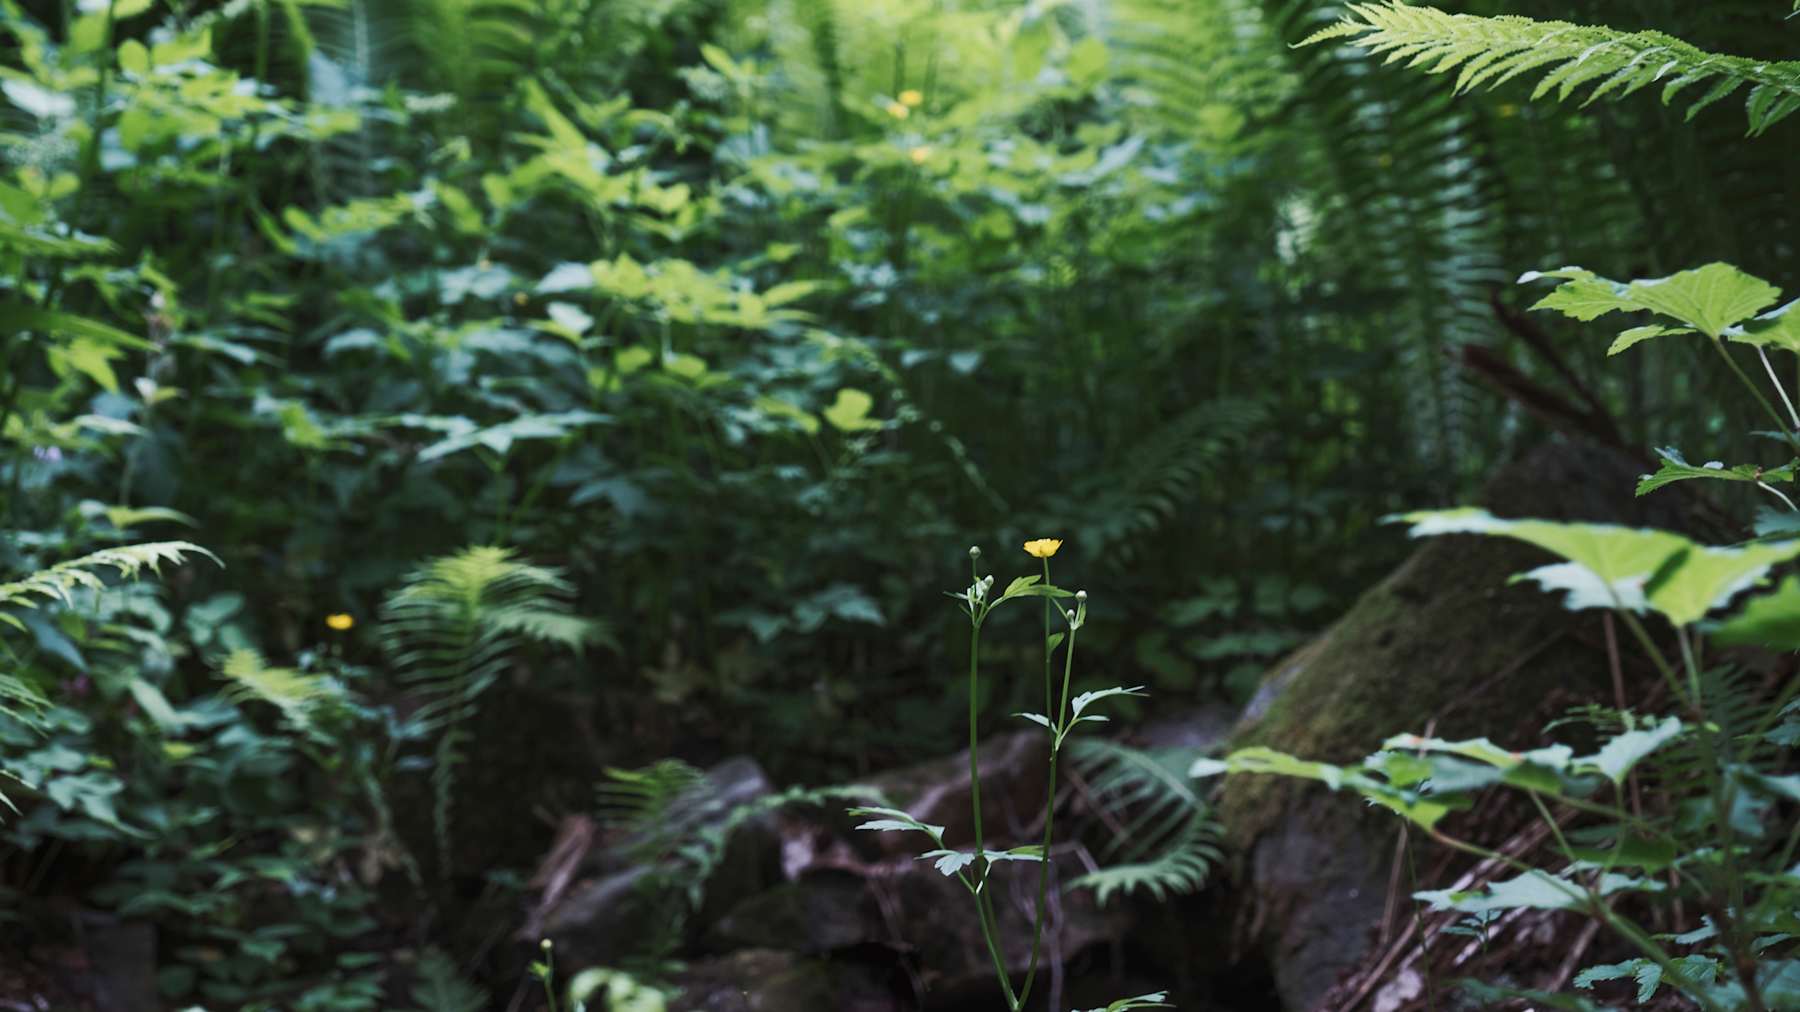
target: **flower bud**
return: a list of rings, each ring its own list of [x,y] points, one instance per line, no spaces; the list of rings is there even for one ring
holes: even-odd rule
[[[1085,603],[1088,596],[1086,590],[1078,590],[1075,596],[1078,603]]]
[[[981,554],[981,549],[977,546],[971,546],[968,551],[969,556],[972,558],[979,558]]]

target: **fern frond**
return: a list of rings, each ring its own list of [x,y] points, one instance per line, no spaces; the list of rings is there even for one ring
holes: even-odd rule
[[[417,965],[418,980],[412,991],[412,998],[421,1012],[476,1012],[488,1006],[489,997],[484,991],[468,982],[458,970],[453,960],[440,949],[433,947],[425,950]]]
[[[330,744],[330,739],[319,725],[318,718],[343,700],[341,688],[335,680],[322,675],[304,673],[290,668],[270,667],[256,650],[245,648],[232,651],[221,666],[221,675],[231,683],[224,694],[234,701],[259,700],[276,707],[292,728],[324,744]]]
[[[1213,866],[1223,857],[1217,843],[1219,835],[1216,824],[1206,814],[1197,812],[1164,845],[1159,852],[1145,860],[1113,865],[1079,877],[1069,884],[1069,888],[1089,888],[1094,890],[1096,902],[1103,906],[1115,894],[1127,895],[1141,889],[1160,902],[1175,894],[1193,893],[1203,887]]]
[[[640,854],[646,852],[663,853],[671,846],[671,835],[679,828],[671,824],[668,815],[678,804],[705,790],[706,778],[702,771],[678,759],[666,758],[636,770],[609,768],[605,772],[608,779],[596,788],[598,813],[602,824],[625,833],[626,848]]]
[[[76,559],[62,562],[14,582],[0,584],[0,605],[36,606],[36,598],[72,603],[72,592],[78,589],[104,590],[107,584],[96,571],[110,566],[122,580],[136,579],[145,568],[158,574],[163,563],[182,564],[188,555],[202,555],[223,566],[219,559],[205,548],[186,541],[148,543],[104,549]]]
[[[1088,739],[1073,745],[1071,754],[1078,770],[1088,779],[1092,801],[1103,810],[1112,837],[1100,855],[1118,862],[1070,882],[1069,888],[1094,888],[1097,902],[1104,904],[1113,894],[1126,894],[1143,889],[1160,901],[1170,895],[1196,891],[1204,885],[1214,864],[1221,858],[1218,826],[1185,772],[1195,757],[1194,751],[1181,749],[1147,751],[1104,740]]]
[[[1659,82],[1664,104],[1697,85],[1707,85],[1689,107],[1687,117],[1748,87],[1745,105],[1751,135],[1758,134],[1800,109],[1800,61],[1774,62],[1710,53],[1661,32],[1625,32],[1609,28],[1512,16],[1482,17],[1391,1],[1353,4],[1344,20],[1305,39],[1301,46],[1336,39],[1432,74],[1456,73],[1456,92],[1495,87],[1534,71],[1547,70],[1532,93],[1533,100],[1555,93],[1560,102],[1592,84],[1583,105],[1605,98],[1617,100]]]
[[[416,694],[420,702],[411,719],[424,735],[437,734],[433,764],[434,822],[443,873],[447,873],[456,768],[465,760],[463,745],[468,736],[460,725],[474,713],[477,700],[503,672],[512,654],[529,640],[577,649],[600,634],[595,624],[572,614],[569,598],[574,588],[558,571],[517,560],[510,549],[480,545],[427,563],[384,602],[379,635],[404,684]]]

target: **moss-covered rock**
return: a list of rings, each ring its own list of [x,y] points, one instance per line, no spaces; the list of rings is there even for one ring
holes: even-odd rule
[[[1507,539],[1458,536],[1431,539],[1324,634],[1272,667],[1233,733],[1233,747],[1263,745],[1310,759],[1349,763],[1367,754],[1392,734],[1410,731],[1453,737],[1484,736],[1516,741],[1535,739],[1544,721],[1575,702],[1613,700],[1601,612],[1565,612],[1556,597],[1509,581],[1510,576],[1548,561],[1544,552]],[[1274,777],[1231,777],[1223,786],[1218,807],[1236,856],[1254,942],[1261,945],[1287,1009],[1310,1009],[1341,972],[1354,966],[1366,951],[1387,900],[1398,823],[1352,796],[1331,794],[1314,784]],[[1498,516],[1610,522],[1694,530],[1680,497],[1635,499],[1631,487],[1642,466],[1609,450],[1555,443],[1502,470],[1479,499]],[[1627,677],[1645,677],[1643,670],[1627,666]]]

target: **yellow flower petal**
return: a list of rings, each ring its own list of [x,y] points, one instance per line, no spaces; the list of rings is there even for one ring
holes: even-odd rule
[[[885,107],[889,115],[897,119],[904,119],[908,117],[911,111],[908,106],[897,101],[891,102]]]
[[[917,107],[923,104],[924,97],[922,92],[916,89],[906,89],[899,93],[898,98],[899,102],[909,107]]]
[[[325,622],[328,627],[337,631],[346,631],[354,627],[355,621],[351,615],[344,613],[337,613],[327,616]]]
[[[1059,539],[1038,539],[1024,543],[1024,550],[1034,557],[1042,559],[1052,557],[1059,550],[1063,542]]]
[[[928,160],[932,153],[931,147],[922,145],[912,148],[909,152],[909,157],[914,164],[922,164]]]

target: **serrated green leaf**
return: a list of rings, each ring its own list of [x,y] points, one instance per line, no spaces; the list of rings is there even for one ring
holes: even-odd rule
[[[1085,707],[1103,699],[1121,696],[1147,696],[1144,685],[1128,687],[1115,687],[1082,693],[1076,696],[1071,703],[1071,715],[1079,719]]]
[[[940,839],[945,827],[921,822],[902,810],[880,807],[858,807],[849,809],[848,814],[858,817],[875,816],[872,820],[854,827],[860,830],[885,831],[917,831],[925,833],[935,841]]]
[[[1726,645],[1751,645],[1780,650],[1800,650],[1800,577],[1788,576],[1775,592],[1751,599],[1739,613],[1718,623],[1711,628],[1711,637],[1714,642]]]
[[[1699,466],[1690,465],[1676,448],[1661,448],[1656,451],[1665,463],[1656,474],[1642,476],[1636,490],[1638,496],[1680,481],[1702,479],[1753,482],[1788,482],[1794,480],[1800,460],[1791,461],[1779,467],[1764,469],[1755,465],[1739,465],[1728,467],[1715,461]]]
[[[1637,344],[1657,337],[1695,333],[1694,329],[1682,327],[1671,327],[1660,325],[1650,325],[1630,329],[1621,333],[1609,347],[1606,354],[1610,357],[1618,354]]]
[[[1569,560],[1567,564],[1544,566],[1522,575],[1548,589],[1566,592],[1565,607],[1573,609],[1604,607],[1659,611],[1677,625],[1694,623],[1761,579],[1773,565],[1800,555],[1800,541],[1732,547],[1705,547],[1671,532],[1598,524],[1499,519],[1481,509],[1465,509],[1417,512],[1394,518],[1411,524],[1413,537],[1461,533],[1478,533],[1510,537],[1531,543]]]
[[[1531,308],[1550,309],[1586,322],[1608,313],[1646,311],[1659,313],[1712,338],[1719,338],[1729,327],[1744,322],[1779,299],[1781,290],[1728,264],[1716,263],[1664,277],[1622,283],[1603,278],[1581,268],[1526,274],[1521,282],[1547,277],[1564,279],[1564,283]],[[1615,341],[1608,354],[1614,354],[1642,340],[1680,331],[1666,326],[1651,326],[1632,329]]]
[[[1800,306],[1800,300],[1795,300],[1727,330],[1725,336],[1727,340],[1757,346],[1780,348],[1792,352],[1800,353],[1800,312],[1795,309]]]
[[[1621,783],[1629,772],[1638,762],[1677,737],[1684,728],[1680,719],[1671,717],[1650,729],[1628,731],[1613,737],[1594,756],[1575,761],[1577,766],[1589,766],[1597,770],[1615,783]]]

